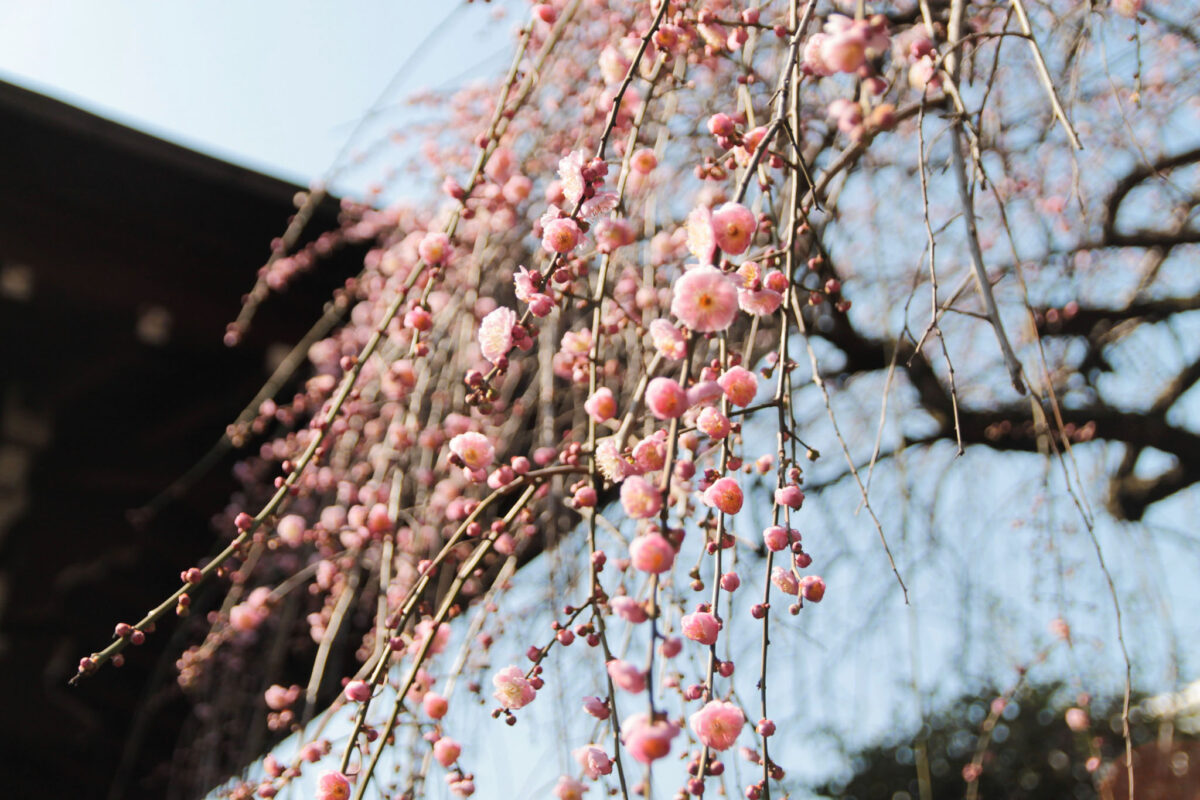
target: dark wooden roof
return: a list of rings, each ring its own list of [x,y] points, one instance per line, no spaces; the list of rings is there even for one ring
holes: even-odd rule
[[[169,761],[186,708],[181,699],[161,692],[151,708],[142,704],[148,687],[170,686],[173,657],[167,631],[131,652],[128,664],[68,689],[78,658],[106,643],[117,620],[133,620],[174,587],[174,575],[212,549],[211,513],[222,508],[232,486],[227,463],[214,470],[185,497],[138,530],[127,521],[127,511],[144,503],[203,454],[263,382],[267,347],[299,340],[333,287],[355,272],[355,253],[343,253],[262,308],[243,347],[226,349],[221,336],[267,255],[270,240],[283,232],[297,187],[157,139],[12,85],[0,83],[0,498],[0,773],[7,796],[108,797],[120,764],[128,768],[113,797],[162,797],[161,771]],[[317,214],[316,231],[336,226],[337,203],[331,200]],[[140,726],[136,753],[124,750],[135,721]]]

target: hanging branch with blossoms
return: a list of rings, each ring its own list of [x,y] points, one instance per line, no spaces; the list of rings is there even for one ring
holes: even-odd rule
[[[225,548],[182,573],[179,588],[138,622],[118,625],[113,643],[80,660],[78,680],[120,661],[167,615],[188,616],[202,587],[220,586],[221,602],[196,618],[198,639],[178,660],[180,686],[200,698],[246,688],[223,685],[219,672],[279,637],[306,642],[307,685],[262,684],[254,692],[272,730],[300,740],[293,764],[267,757],[261,779],[228,784],[229,797],[271,796],[314,768],[321,800],[359,799],[375,789],[414,798],[437,769],[457,796],[474,793],[472,740],[446,723],[448,710],[476,693],[509,725],[555,680],[544,662],[553,649],[569,650],[572,668],[590,671],[602,691],[580,700],[580,733],[570,745],[579,770],[560,779],[554,793],[569,800],[598,784],[624,797],[647,792],[669,756],[683,759],[687,774],[672,777],[681,796],[733,790],[751,799],[777,797],[786,774],[770,744],[791,722],[773,719],[768,673],[773,638],[792,635],[784,615],[816,614],[824,594],[819,529],[803,539],[806,464],[823,456],[803,441],[826,423],[859,479],[834,417],[811,338],[825,336],[855,355],[868,345],[851,323],[854,282],[872,290],[869,274],[846,280],[831,255],[849,175],[879,152],[905,153],[925,206],[930,328],[908,352],[918,369],[941,357],[948,367],[926,189],[926,126],[949,135],[965,209],[984,188],[986,138],[978,125],[997,75],[990,59],[1006,36],[1023,39],[1039,60],[1039,99],[1071,141],[1077,137],[1048,74],[1022,2],[1012,3],[1024,32],[1002,8],[970,9],[962,1],[909,3],[559,0],[535,4],[520,28],[510,69],[500,82],[436,100],[451,117],[422,146],[442,193],[436,204],[344,205],[344,227],[319,247],[369,244],[362,271],[334,299],[346,319],[306,349],[310,373],[295,397],[270,399],[236,433],[239,442],[275,430],[237,469],[244,488],[224,515]],[[573,560],[582,577],[556,600],[551,631],[527,644],[527,664],[487,664],[508,593],[529,561],[551,552]],[[282,241],[228,339],[236,342],[269,292],[320,260],[292,236]],[[992,331],[994,352],[1023,392],[1022,368],[997,312],[971,213],[967,232],[983,309],[974,322]],[[793,397],[810,380],[824,392],[830,419],[798,420]],[[867,491],[858,483],[901,599],[908,591]],[[725,760],[739,747],[757,771],[748,785],[730,786]],[[733,663],[728,642],[759,641],[757,659]],[[926,374],[952,407],[958,435],[958,397],[951,366],[948,385]],[[350,637],[356,663],[332,675],[333,653]],[[735,668],[754,676],[756,695],[735,689]],[[328,733],[340,708],[348,709],[349,733]],[[465,641],[457,660],[447,651],[458,630]],[[400,771],[384,775],[379,763],[388,753]],[[921,226],[921,203],[909,203],[913,225]],[[258,755],[241,751],[228,762],[238,766]],[[326,709],[331,681],[342,691]],[[755,510],[770,523],[753,531]]]

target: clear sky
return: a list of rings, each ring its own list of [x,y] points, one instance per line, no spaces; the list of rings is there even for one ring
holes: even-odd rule
[[[202,3],[143,0],[98,3],[91,0],[39,0],[0,4],[0,77],[123,123],[255,169],[303,183],[324,174],[363,115],[387,89],[387,106],[418,88],[443,86],[495,70],[493,61],[507,58],[509,24],[493,19],[505,3],[417,2],[410,0],[363,0],[350,4],[313,0],[208,0]],[[453,17],[391,86],[391,81],[422,42],[445,19]],[[382,116],[395,125],[395,108]]]

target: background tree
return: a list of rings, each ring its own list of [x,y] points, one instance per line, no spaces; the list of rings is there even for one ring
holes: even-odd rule
[[[1119,796],[1104,788],[1114,778],[1098,771],[1102,760],[1110,764],[1121,757],[1122,699],[1103,701],[1072,694],[1060,686],[1024,686],[1014,692],[983,692],[965,696],[932,714],[923,728],[896,735],[890,740],[854,754],[852,779],[815,790],[825,796],[851,798],[936,797],[962,796],[966,782],[968,795],[982,797],[1046,798]],[[1157,751],[1161,734],[1176,739],[1171,720],[1148,714],[1140,703],[1131,713],[1135,750]],[[1185,768],[1168,777],[1171,783],[1154,786],[1156,796],[1190,796],[1196,781]],[[1188,752],[1195,740],[1184,734],[1185,745],[1167,746],[1174,752]]]
[[[588,680],[596,696],[564,726],[580,765],[556,784],[559,797],[578,796],[593,779],[626,796],[652,762],[663,790],[699,793],[716,784],[751,797],[778,795],[809,715],[792,673],[814,669],[838,683],[836,649],[884,654],[898,630],[917,697],[935,690],[917,660],[955,651],[968,674],[1001,652],[1020,661],[1040,647],[1045,621],[1062,616],[1108,649],[1098,680],[1118,677],[1128,702],[1135,659],[1155,681],[1188,669],[1186,657],[1134,659],[1143,652],[1177,655],[1170,582],[1141,593],[1122,556],[1149,540],[1112,541],[1157,502],[1186,514],[1199,473],[1193,385],[1197,379],[1194,164],[1195,33],[1186,14],[1133,2],[1008,4],[634,3],[570,0],[523,7],[511,68],[499,82],[419,99],[437,119],[393,137],[419,146],[412,171],[442,187],[437,199],[392,200],[392,186],[361,203],[344,202],[341,229],[302,246],[300,236],[323,188],[304,197],[225,339],[236,346],[272,293],[346,243],[369,247],[361,273],[336,294],[326,316],[297,348],[311,371],[297,392],[266,398],[227,434],[233,445],[256,447],[237,470],[244,488],[218,521],[223,548],[182,571],[180,589],[79,664],[88,679],[172,613],[196,620],[195,643],[178,659],[179,685],[195,699],[200,727],[180,756],[179,779],[207,787],[259,753],[263,726],[301,740],[295,764],[267,763],[260,777],[228,786],[234,796],[276,793],[322,754],[320,796],[431,792],[430,771],[447,771],[449,792],[468,795],[478,787],[466,711],[515,723],[543,690]],[[548,574],[553,630],[506,620],[528,575]],[[732,768],[734,744],[752,748],[753,776]],[[325,726],[347,705],[349,731]],[[1091,654],[1066,666],[1091,677]],[[376,772],[385,752],[399,772]],[[1150,548],[1191,544],[1190,533]]]

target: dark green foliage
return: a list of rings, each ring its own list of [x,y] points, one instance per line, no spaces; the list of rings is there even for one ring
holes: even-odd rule
[[[1010,701],[997,721],[984,754],[978,797],[982,800],[1005,798],[1009,800],[1088,800],[1099,797],[1097,783],[1100,775],[1123,751],[1120,697],[1090,702],[1090,730],[1074,733],[1065,722],[1065,712],[1079,699],[1060,685],[1026,688]],[[921,797],[919,777],[920,747],[925,746],[932,799],[965,798],[968,785],[962,774],[976,754],[992,702],[1001,694],[987,691],[962,697],[932,714],[923,729],[866,749],[853,756],[854,777],[844,786],[829,784],[814,789],[819,795],[847,800],[915,800]],[[1154,740],[1159,733],[1156,721],[1146,719],[1135,706],[1130,714],[1134,747]],[[1087,760],[1099,755],[1101,767],[1095,774],[1088,771]]]

